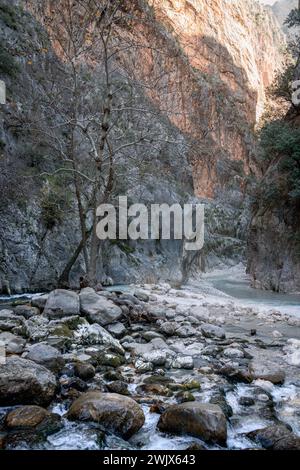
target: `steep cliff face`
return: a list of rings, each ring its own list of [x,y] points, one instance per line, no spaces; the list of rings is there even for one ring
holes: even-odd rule
[[[173,94],[178,108],[184,111],[184,119],[170,117],[183,130],[191,134],[197,140],[192,155],[195,190],[197,195],[214,197],[220,188],[227,186],[232,178],[232,161],[241,162],[242,174],[247,174],[251,166],[252,142],[252,130],[255,123],[262,113],[264,108],[266,88],[272,83],[275,73],[281,66],[281,51],[285,41],[277,22],[272,13],[257,2],[250,0],[164,0],[150,0],[156,18],[178,43],[185,59],[185,69],[175,82],[178,84]],[[237,171],[235,176],[240,176]]]
[[[134,37],[139,46],[117,56],[118,68],[126,71],[137,84],[134,93],[143,95],[139,102],[147,110],[143,119],[145,127],[160,127],[171,140],[182,142],[174,149],[159,141],[144,170],[142,179],[138,185],[129,177],[118,182],[119,186],[135,200],[146,202],[185,202],[194,195],[217,199],[208,209],[208,232],[213,232],[206,254],[208,260],[213,250],[211,267],[219,259],[243,255],[247,218],[243,205],[247,176],[253,167],[254,140],[253,128],[263,109],[266,90],[281,62],[280,51],[284,38],[274,17],[257,3],[249,0],[148,0],[135,0],[136,9],[131,27],[120,26],[120,35],[129,41]],[[6,49],[13,57],[11,64],[16,70],[8,76],[5,70],[3,76],[7,83],[9,94],[8,106],[1,113],[0,138],[1,166],[5,195],[1,208],[3,216],[0,221],[1,245],[0,270],[2,288],[9,284],[13,290],[49,288],[53,287],[69,256],[68,251],[75,248],[79,235],[78,225],[72,214],[74,203],[66,208],[63,219],[50,230],[45,227],[40,199],[45,187],[34,179],[24,179],[22,175],[35,170],[36,161],[41,162],[50,149],[37,145],[21,126],[25,115],[34,108],[34,97],[30,95],[39,85],[39,73],[45,74],[49,64],[46,51],[51,49],[45,29],[44,16],[49,10],[59,26],[60,10],[54,0],[23,0],[11,2],[0,0],[0,6],[4,5],[0,18],[2,39]],[[128,282],[135,279],[154,280],[158,278],[170,279],[170,274],[180,281],[181,271],[181,247],[171,242],[128,246],[108,245],[103,261],[107,273],[112,275],[117,282]],[[81,272],[81,259],[75,269],[75,280]],[[144,157],[135,149],[134,158],[141,161]],[[13,187],[22,188],[22,194],[14,194]],[[59,3],[63,9],[64,0]]]
[[[289,34],[291,33],[284,23],[290,12],[290,11],[298,6],[298,0],[279,0],[274,3],[271,8],[274,14],[278,20],[283,29],[285,33]]]

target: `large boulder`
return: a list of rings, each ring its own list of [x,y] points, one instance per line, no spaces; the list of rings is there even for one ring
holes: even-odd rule
[[[55,373],[59,372],[63,367],[65,362],[63,358],[61,353],[55,348],[47,344],[36,344],[30,347],[29,351],[26,358],[36,363],[40,364],[44,366],[50,370]]]
[[[97,323],[102,326],[104,326],[115,322],[122,316],[122,312],[121,308],[116,305],[110,300],[103,296],[99,295],[91,288],[86,288],[81,291],[80,296],[80,306],[81,312],[85,314],[87,319],[92,323]]]
[[[24,359],[14,356],[8,357],[5,364],[0,364],[0,406],[8,406],[22,404],[48,405],[54,397],[57,385],[55,376],[46,368],[29,360]]]
[[[217,443],[222,445],[226,445],[227,435],[227,426],[225,416],[221,408],[217,405],[195,402],[188,402],[169,406],[166,411],[162,414],[158,423],[158,429],[161,431],[176,434],[187,434],[201,439],[207,442]]]
[[[6,428],[11,429],[25,429],[34,428],[39,431],[43,430],[48,431],[47,434],[50,434],[51,432],[55,432],[60,429],[61,425],[61,419],[59,415],[52,413],[41,407],[33,405],[28,405],[19,407],[11,411],[6,415],[4,423]]]
[[[257,361],[252,361],[249,366],[249,371],[250,377],[254,380],[260,379],[263,380],[268,381],[274,384],[283,384],[285,379],[285,372],[282,368],[275,365],[271,363],[264,361],[263,362]]]
[[[33,297],[31,301],[31,304],[32,306],[40,309],[43,310],[47,302],[49,295],[47,294],[43,295],[41,295]]]
[[[40,310],[36,307],[35,307],[28,305],[19,305],[14,309],[14,313],[17,315],[23,316],[24,318],[28,319],[32,317],[40,314]]]
[[[5,427],[8,432],[5,441],[5,446],[7,449],[11,449],[34,445],[46,439],[50,435],[59,431],[63,426],[61,418],[59,415],[50,412],[45,409],[38,406],[32,406],[22,406],[9,412],[6,416],[4,422]]]
[[[100,345],[104,346],[106,350],[111,350],[118,353],[123,355],[125,351],[117,339],[113,337],[103,328],[98,324],[93,324],[91,325],[82,325],[74,332],[74,336],[78,343],[81,344],[90,346],[91,345]]]
[[[225,339],[226,336],[225,331],[224,329],[215,325],[209,324],[205,324],[201,325],[201,331],[204,337],[208,338],[221,339]]]
[[[48,297],[44,310],[44,314],[46,314],[49,318],[53,319],[60,318],[68,316],[79,315],[80,311],[79,296],[74,292],[62,289],[58,289],[51,292]]]
[[[143,410],[133,399],[114,393],[103,393],[96,391],[91,391],[80,396],[71,406],[67,414],[68,420],[92,421],[100,424],[104,429],[117,434],[127,440],[142,427],[145,421]]]
[[[0,333],[0,343],[4,344],[6,354],[21,354],[24,350],[24,348],[26,344],[26,340],[9,332],[2,332],[4,333]]]
[[[25,319],[23,317],[16,315],[14,315],[13,311],[5,309],[5,310],[0,311],[0,331],[10,331],[18,327],[22,327],[24,324]]]
[[[261,445],[266,449],[271,450],[300,450],[300,437],[299,437],[292,433],[290,429],[283,424],[278,424],[274,425],[271,425],[265,428],[253,431],[248,434],[248,437],[254,440]]]

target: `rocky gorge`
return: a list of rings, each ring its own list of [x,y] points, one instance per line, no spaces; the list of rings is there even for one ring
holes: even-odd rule
[[[131,286],[98,291],[86,287],[79,292],[56,290],[46,295],[33,296],[31,302],[18,300],[19,305],[2,307],[0,311],[0,340],[6,351],[6,357],[0,360],[0,442],[3,449],[187,449],[194,450],[217,449],[300,449],[299,416],[300,320],[275,310],[264,312],[235,304],[229,297],[217,300],[192,288],[176,289],[166,284]]]
[[[300,450],[300,258],[299,243],[300,159],[299,109],[290,102],[291,81],[299,77],[299,54],[287,44],[287,27],[282,16],[293,7],[289,25],[300,26],[296,1],[281,0],[272,7],[250,0],[55,0],[0,0],[0,86],[6,89],[5,103],[0,105],[0,450]],[[117,209],[120,196],[125,196],[129,206],[142,203],[144,207],[205,204],[205,240],[203,250],[191,252],[173,227],[167,238],[159,228],[155,239],[127,239],[121,234],[100,241],[98,236],[99,206],[110,203],[117,224],[122,215]]]

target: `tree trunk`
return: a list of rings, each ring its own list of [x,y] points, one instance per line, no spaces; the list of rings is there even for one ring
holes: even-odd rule
[[[81,252],[84,248],[89,237],[91,232],[87,232],[85,236],[80,242],[69,261],[68,262],[59,278],[58,282],[58,286],[62,288],[68,288],[69,286],[69,278],[71,270],[76,262]]]

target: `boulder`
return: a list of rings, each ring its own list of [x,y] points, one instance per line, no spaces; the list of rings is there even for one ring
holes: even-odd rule
[[[154,350],[152,351],[151,351],[144,353],[142,357],[143,357],[144,362],[149,362],[153,364],[155,366],[163,366],[165,363],[167,358],[166,351]]]
[[[249,365],[249,371],[250,377],[254,380],[260,379],[266,381],[268,381],[274,384],[283,384],[285,379],[285,372],[282,368],[278,367],[272,363],[267,363],[265,360],[264,362],[252,361]]]
[[[108,325],[107,329],[109,332],[111,334],[118,339],[123,337],[124,336],[126,332],[126,328],[125,327],[122,323],[118,322],[113,324]]]
[[[62,318],[68,316],[79,315],[80,310],[79,297],[75,292],[70,291],[61,289],[58,289],[51,292],[48,297],[43,313],[52,319]]]
[[[201,331],[204,337],[208,338],[225,339],[226,337],[225,331],[223,328],[213,325],[205,323],[207,324],[201,324]]]
[[[68,420],[91,421],[100,424],[103,429],[117,434],[127,440],[142,427],[145,421],[143,410],[133,399],[125,396],[113,393],[103,393],[96,391],[91,391],[80,396],[71,406],[67,414]]]
[[[149,302],[149,300],[150,298],[148,294],[142,290],[136,290],[134,294],[135,297],[139,300],[143,302]]]
[[[25,326],[26,336],[33,342],[42,341],[46,339],[48,337],[49,333],[49,320],[43,316],[41,315],[33,317],[28,320],[26,320]]]
[[[32,317],[40,314],[40,310],[36,307],[35,307],[28,305],[19,305],[14,309],[14,313],[17,315],[23,316],[24,318],[28,319]]]
[[[61,418],[59,415],[52,413],[38,406],[23,406],[8,413],[5,418],[5,426],[8,431],[5,441],[5,448],[12,449],[28,446],[33,446],[45,440],[50,435],[58,432],[63,426]]]
[[[0,334],[0,343],[4,344],[6,354],[21,354],[24,350],[26,344],[26,340],[9,332],[4,332]]]
[[[103,345],[107,350],[109,349],[120,354],[124,354],[124,350],[123,348],[117,339],[112,337],[107,331],[98,324],[94,324],[90,325],[82,325],[75,331],[74,335],[77,339],[80,344],[87,345]]]
[[[17,327],[20,327],[24,325],[25,318],[24,320],[24,318],[17,315],[14,315],[13,311],[5,309],[0,311],[0,331],[10,331]]]
[[[192,357],[190,356],[177,356],[175,360],[172,363],[172,367],[176,369],[193,369],[194,367],[194,362]]]
[[[92,379],[95,375],[95,369],[92,364],[87,363],[77,362],[74,367],[74,371],[76,376],[83,380],[88,380]]]
[[[43,310],[44,309],[48,299],[49,295],[47,293],[46,295],[42,295],[33,297],[31,301],[32,308],[33,307],[35,307],[41,310]]]
[[[7,429],[22,429],[35,428],[41,430],[41,429],[49,426],[50,422],[54,423],[55,422],[59,425],[58,429],[60,429],[60,419],[59,415],[51,413],[42,407],[31,405],[19,407],[11,411],[6,415],[4,423]],[[57,430],[57,425],[55,431]]]
[[[189,402],[176,405],[171,405],[161,416],[158,423],[158,429],[161,431],[174,434],[187,434],[191,436],[199,438],[207,442],[216,443],[222,445],[226,445],[227,435],[227,427],[225,415],[219,406],[217,405],[195,402]]]
[[[237,348],[233,348],[232,347],[224,349],[223,354],[225,357],[230,358],[236,358],[234,359],[244,358],[244,352],[241,350]]]
[[[85,314],[89,322],[98,324],[104,326],[115,322],[122,316],[122,312],[121,308],[116,305],[110,300],[104,297],[97,294],[94,290],[90,288],[86,288],[81,291],[80,296],[80,306],[81,312]]]
[[[22,404],[48,405],[54,397],[57,385],[55,376],[46,368],[29,360],[24,359],[14,356],[8,357],[5,364],[0,365],[0,406],[8,406]]]
[[[61,353],[55,348],[47,344],[43,344],[39,343],[41,344],[36,344],[30,347],[28,354],[27,353],[26,358],[36,363],[40,364],[44,366],[50,370],[55,373],[59,372],[63,367],[65,362]]]
[[[266,449],[271,450],[300,450],[300,438],[291,432],[289,428],[283,424],[275,424],[277,425],[272,425],[265,428],[253,431],[247,434],[249,438],[256,441]]]

